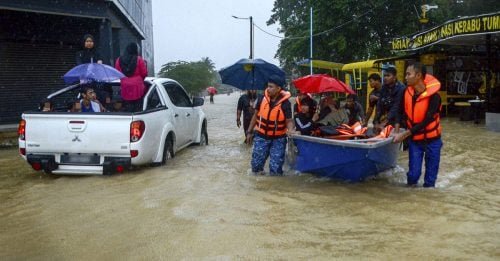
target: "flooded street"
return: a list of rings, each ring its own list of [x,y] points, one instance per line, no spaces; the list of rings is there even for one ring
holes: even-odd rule
[[[290,260],[372,259],[377,260],[399,259],[412,260],[458,259],[469,260],[500,260],[500,156],[500,133],[487,132],[482,125],[475,125],[471,122],[460,122],[453,118],[443,120],[443,147],[440,171],[436,189],[406,188],[407,151],[401,153],[398,168],[359,184],[346,184],[288,170],[285,177],[254,176],[249,174],[251,148],[243,144],[243,132],[235,123],[238,94],[215,96],[215,104],[205,103],[204,108],[208,119],[209,145],[205,147],[189,147],[179,153],[164,167],[146,167],[113,176],[53,176],[34,171],[17,154],[17,147],[0,151],[0,260],[38,259],[43,260],[237,260],[273,259]]]

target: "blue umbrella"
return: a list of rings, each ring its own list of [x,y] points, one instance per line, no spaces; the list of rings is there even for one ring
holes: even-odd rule
[[[234,64],[224,68],[219,71],[223,84],[231,85],[242,90],[265,90],[269,76],[276,75],[285,79],[285,72],[275,65],[267,62],[261,59],[242,59]]]
[[[63,77],[64,81],[68,84],[72,84],[78,82],[84,83],[91,82],[109,82],[126,77],[123,73],[108,65],[95,63],[87,63],[76,66],[67,72]]]

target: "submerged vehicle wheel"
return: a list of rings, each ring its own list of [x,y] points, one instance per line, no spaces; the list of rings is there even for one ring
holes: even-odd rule
[[[203,123],[202,129],[201,130],[200,139],[199,146],[203,146],[208,145],[208,135],[206,123]]]
[[[173,144],[172,140],[170,136],[168,136],[165,142],[163,154],[162,161],[161,165],[166,165],[169,159],[175,158],[174,157],[174,153]]]

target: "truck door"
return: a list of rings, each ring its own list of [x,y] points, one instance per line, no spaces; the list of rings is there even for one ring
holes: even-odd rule
[[[194,134],[196,130],[196,115],[194,115],[194,110],[191,102],[188,96],[182,87],[176,83],[172,82],[168,82],[164,84],[165,89],[174,108],[172,108],[175,112],[174,119],[175,117],[175,127],[177,131],[176,134],[178,138],[179,145],[182,146],[192,142],[194,138]]]

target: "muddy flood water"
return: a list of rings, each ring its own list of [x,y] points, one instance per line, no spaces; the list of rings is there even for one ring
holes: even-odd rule
[[[407,152],[401,152],[398,167],[364,183],[350,184],[318,178],[306,173],[296,173],[288,168],[285,177],[254,176],[249,173],[251,149],[243,144],[243,131],[235,126],[237,94],[215,96],[215,104],[206,103],[204,107],[209,123],[209,146],[190,147],[178,153],[175,158],[164,167],[144,167],[115,176],[53,176],[34,171],[17,155],[17,148],[0,150],[0,260],[330,260],[335,259],[364,260],[500,260],[500,133],[486,131],[484,126],[449,118],[443,119],[443,147],[440,171],[436,189],[406,188]]]

